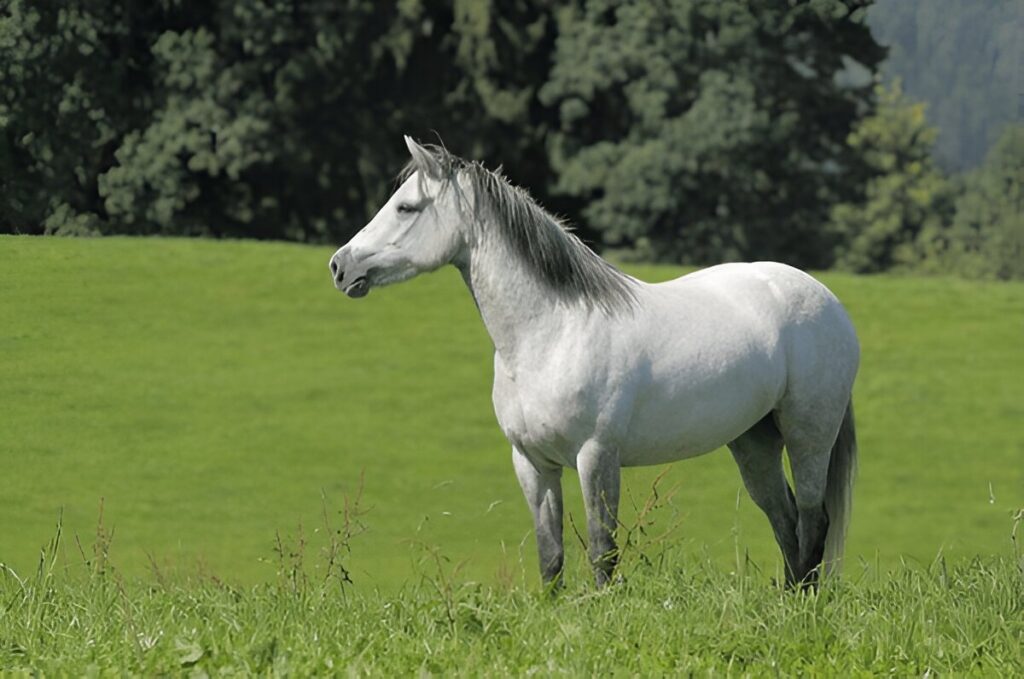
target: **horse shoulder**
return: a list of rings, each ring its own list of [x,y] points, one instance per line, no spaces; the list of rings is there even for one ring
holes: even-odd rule
[[[596,316],[581,323],[566,322],[565,331],[535,347],[529,355],[520,356],[514,365],[510,365],[498,354],[495,359],[494,407],[502,430],[512,443],[531,456],[539,456],[570,466],[579,445],[595,436],[622,393],[620,382],[628,369],[629,357],[622,357],[621,338],[616,337],[616,329]]]

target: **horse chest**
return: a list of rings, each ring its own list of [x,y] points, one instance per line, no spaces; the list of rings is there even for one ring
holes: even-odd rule
[[[574,466],[574,456],[580,445],[593,436],[600,407],[585,383],[566,374],[527,370],[515,372],[507,370],[499,364],[496,368],[493,395],[494,408],[501,429],[512,444],[527,454],[569,466]]]

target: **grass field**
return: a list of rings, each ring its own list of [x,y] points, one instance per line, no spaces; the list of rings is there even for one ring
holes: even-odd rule
[[[20,574],[32,573],[62,509],[65,533],[60,563],[80,562],[75,534],[88,552],[102,503],[104,527],[113,533],[112,559],[125,576],[184,578],[202,572],[244,586],[278,579],[277,533],[286,546],[305,543],[312,554],[325,545],[324,509],[332,526],[340,526],[344,495],[354,495],[363,476],[364,533],[353,538],[348,564],[357,589],[392,592],[417,581],[435,549],[458,568],[458,581],[537,586],[530,522],[490,406],[491,360],[490,343],[456,272],[448,270],[352,302],[333,290],[326,265],[330,248],[265,243],[143,239],[75,240],[0,236],[0,560]],[[855,394],[862,458],[848,552],[873,572],[906,561],[928,564],[941,552],[955,563],[976,555],[1009,555],[1011,512],[1024,504],[1024,285],[932,279],[827,275],[821,277],[848,306],[861,337],[864,358]],[[744,495],[730,455],[718,453],[670,467],[661,485],[679,490],[654,519],[662,526],[679,523],[670,540],[677,554],[697,554],[728,570],[748,561],[767,576],[780,568],[767,523]],[[626,473],[625,522],[632,521],[631,502],[642,503],[659,468]],[[567,505],[579,525],[582,507],[573,475],[566,475]],[[630,271],[651,281],[680,274],[671,267],[632,267]],[[570,543],[570,559],[580,559],[578,546]]]
[[[1008,558],[978,559],[950,566],[940,559],[925,569],[904,564],[885,574],[857,567],[813,596],[782,592],[747,572],[731,572],[670,547],[668,552],[651,552],[651,564],[628,561],[626,581],[598,591],[578,583],[554,599],[520,587],[482,586],[455,580],[443,562],[419,582],[391,595],[340,586],[342,581],[282,577],[265,585],[238,589],[209,579],[175,583],[128,583],[95,564],[81,580],[60,577],[49,564],[22,582],[0,571],[0,669],[32,676],[363,676],[820,676],[942,676],[1016,677],[1024,671],[1024,572]]]

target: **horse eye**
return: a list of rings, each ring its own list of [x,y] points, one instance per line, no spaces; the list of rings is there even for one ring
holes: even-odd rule
[[[397,210],[400,213],[404,214],[413,213],[418,211],[417,207],[411,204],[407,203],[402,203],[398,205]]]

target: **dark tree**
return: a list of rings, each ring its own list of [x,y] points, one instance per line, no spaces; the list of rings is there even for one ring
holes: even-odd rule
[[[777,259],[808,267],[829,266],[834,246],[826,223],[832,204],[857,197],[870,170],[846,141],[856,121],[873,110],[872,77],[885,54],[864,24],[862,1],[768,2],[688,0],[632,1],[586,0],[576,9],[562,13],[552,77],[540,92],[544,102],[559,109],[560,127],[550,140],[553,163],[559,173],[558,191],[586,200],[585,218],[609,244],[640,248],[641,254],[663,260],[707,263],[731,259]]]

